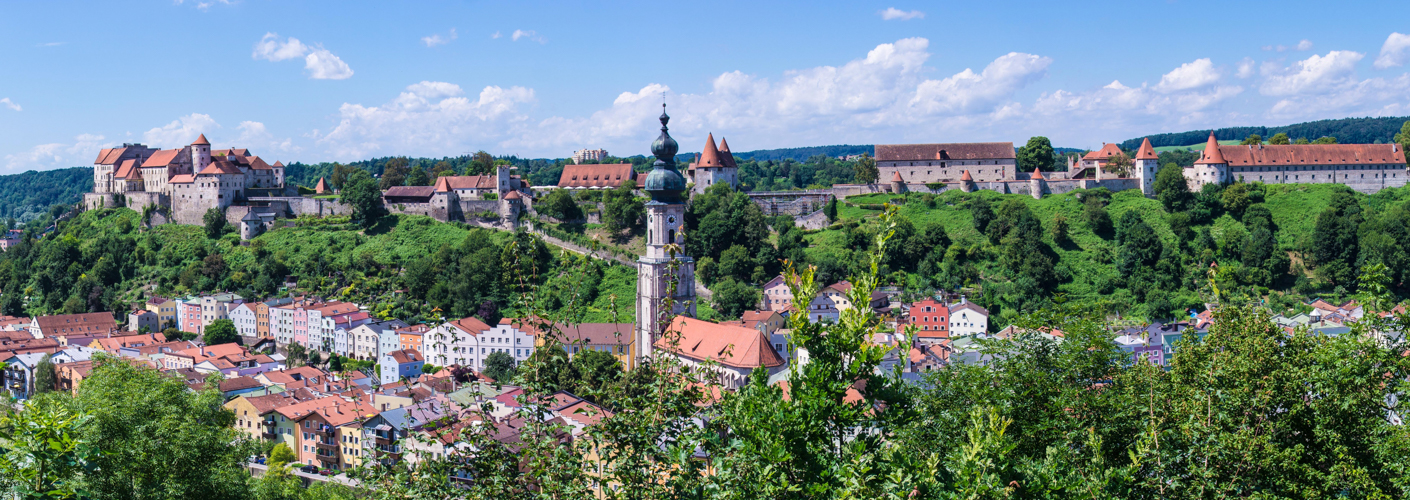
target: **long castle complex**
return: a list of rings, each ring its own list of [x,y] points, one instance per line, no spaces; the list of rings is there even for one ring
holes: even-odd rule
[[[195,142],[179,149],[160,150],[137,144],[125,144],[121,147],[102,149],[94,163],[94,192],[85,195],[85,206],[91,209],[124,205],[140,211],[150,204],[168,210],[172,219],[179,224],[201,224],[203,215],[211,208],[223,209],[259,197],[294,197],[298,193],[285,184],[284,165],[279,161],[272,165],[245,149],[212,150],[210,143],[203,134]]]
[[[973,143],[876,145],[877,165],[880,184],[835,186],[833,191],[838,197],[870,192],[959,189],[966,191],[984,189],[1007,193],[1029,194],[1035,197],[1079,189],[1102,187],[1112,190],[1140,189],[1146,196],[1154,196],[1154,181],[1160,167],[1159,158],[1149,140],[1145,139],[1127,165],[1119,168],[1111,164],[1113,160],[1127,155],[1116,144],[1109,144],[1069,162],[1067,172],[1019,172],[1012,143]],[[1342,183],[1362,193],[1373,193],[1385,188],[1404,186],[1410,176],[1404,150],[1394,144],[1219,145],[1212,132],[1199,160],[1181,171],[1190,188],[1198,192],[1205,184],[1234,182],[1293,183]]]

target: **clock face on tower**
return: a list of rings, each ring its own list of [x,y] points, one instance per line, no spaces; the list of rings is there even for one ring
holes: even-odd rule
[[[669,218],[668,216],[668,222],[669,224],[673,224],[677,221],[676,220],[674,216],[670,216]]]

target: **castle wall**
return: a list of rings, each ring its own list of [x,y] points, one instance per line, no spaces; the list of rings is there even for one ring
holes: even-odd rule
[[[969,171],[973,179],[978,182],[1012,180],[1017,178],[1017,171],[1016,159],[997,159],[993,160],[939,160],[893,161],[877,162],[878,179],[890,179],[898,171],[904,180],[910,183],[957,182],[962,176],[964,171]]]
[[[140,213],[148,206],[151,205],[160,207],[167,206],[169,202],[167,196],[160,192],[131,191],[123,194],[126,196],[126,206]]]
[[[1410,170],[1398,165],[1368,164],[1370,165],[1354,165],[1352,169],[1342,165],[1319,166],[1311,165],[1296,165],[1283,167],[1251,166],[1224,167],[1230,179],[1273,184],[1297,183],[1302,184],[1344,184],[1359,192],[1370,194],[1388,187],[1400,187],[1405,185],[1410,176]],[[1191,168],[1186,168],[1186,178],[1191,179]]]

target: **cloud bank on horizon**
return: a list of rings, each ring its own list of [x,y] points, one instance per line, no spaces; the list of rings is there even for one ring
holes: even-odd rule
[[[300,161],[348,161],[388,155],[451,156],[482,149],[498,154],[558,158],[585,147],[602,147],[617,155],[644,154],[655,131],[663,92],[668,98],[672,130],[687,151],[700,147],[692,137],[710,132],[731,137],[738,151],[823,144],[930,142],[961,136],[966,140],[1024,140],[1030,135],[1047,135],[1058,145],[1125,140],[1136,131],[1170,131],[1227,126],[1233,121],[1297,121],[1335,116],[1409,115],[1410,75],[1362,78],[1356,71],[1368,54],[1349,50],[1333,50],[1290,61],[1273,59],[1257,63],[1251,58],[1221,63],[1210,57],[1197,58],[1158,74],[1133,76],[1156,84],[1114,82],[1089,88],[1043,87],[1050,69],[1064,62],[1039,54],[1016,52],[998,55],[982,67],[946,71],[931,65],[932,41],[918,36],[879,44],[849,61],[764,75],[729,70],[712,78],[705,92],[676,94],[667,83],[643,81],[637,89],[627,89],[585,116],[559,116],[537,108],[539,92],[527,86],[490,84],[475,91],[447,81],[413,81],[380,103],[345,102],[329,112],[329,125],[315,130],[289,130],[248,119],[226,129],[217,113],[198,109],[163,124],[152,124],[141,137],[151,145],[168,148],[184,145],[203,132],[218,146],[248,147],[258,154]],[[70,141],[41,144],[3,157],[4,172],[88,164],[97,149],[119,143],[93,131],[82,131]],[[325,48],[269,32],[255,44],[251,58],[273,62],[303,58],[309,79],[342,80],[355,75],[349,66]],[[1391,33],[1372,64],[1377,69],[1396,68],[1410,62],[1410,35]],[[1273,103],[1259,115],[1240,114],[1229,103],[1255,94]],[[426,48],[444,44],[456,37],[454,30],[420,39]],[[510,40],[545,41],[534,31],[514,30]],[[918,11],[892,13],[884,11],[881,17],[901,20],[924,16]],[[1309,50],[1312,42],[1304,40],[1296,49]],[[20,111],[8,98],[0,102]]]

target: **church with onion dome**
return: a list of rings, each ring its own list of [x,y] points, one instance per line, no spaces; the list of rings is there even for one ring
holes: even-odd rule
[[[675,158],[680,146],[669,134],[667,124],[670,118],[666,113],[663,105],[660,134],[650,147],[656,159],[642,182],[643,190],[651,199],[645,203],[646,215],[646,254],[638,259],[638,276],[635,319],[637,323],[636,342],[638,358],[650,358],[654,346],[674,318],[679,315],[694,317],[696,312],[695,261],[684,253],[686,203],[682,196],[687,191],[687,180],[677,169]]]

